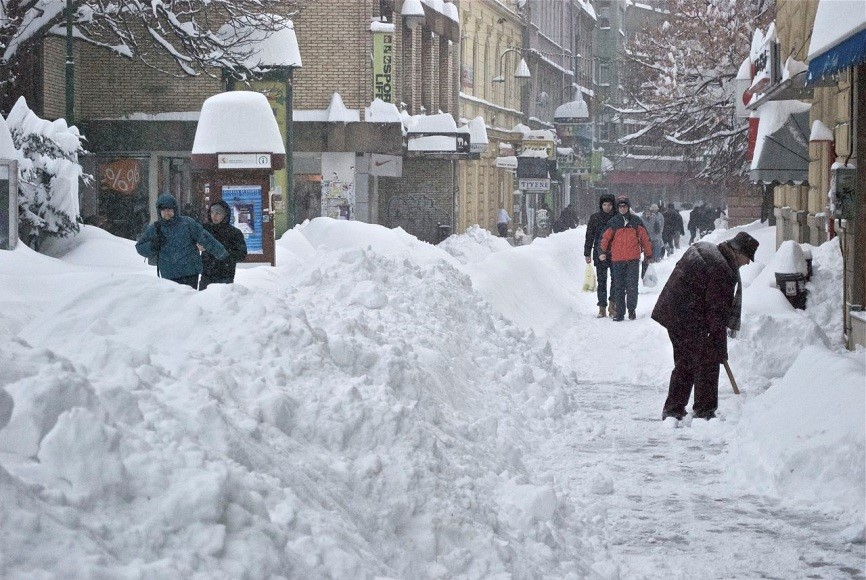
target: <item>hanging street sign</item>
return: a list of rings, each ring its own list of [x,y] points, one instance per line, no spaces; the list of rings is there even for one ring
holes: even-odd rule
[[[525,191],[549,191],[551,180],[548,178],[522,178],[518,180],[518,189]]]

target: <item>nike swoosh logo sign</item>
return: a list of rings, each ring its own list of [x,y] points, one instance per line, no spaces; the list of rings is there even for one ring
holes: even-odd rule
[[[384,161],[374,161],[374,166],[378,167],[391,162],[391,160],[388,160]]]

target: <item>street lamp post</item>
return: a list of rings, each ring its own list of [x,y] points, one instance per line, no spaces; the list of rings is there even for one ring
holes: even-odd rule
[[[65,83],[65,113],[67,125],[71,126],[74,122],[74,55],[73,32],[73,0],[67,0],[66,7],[66,53],[65,72],[66,76]]]
[[[502,73],[503,69],[503,59],[509,52],[515,52],[522,55],[522,51],[517,48],[511,47],[502,52],[499,57],[498,66],[499,74],[492,79],[492,82],[497,83],[505,83],[505,77]],[[527,63],[521,56],[520,60],[514,74],[515,79],[529,79],[531,76]]]

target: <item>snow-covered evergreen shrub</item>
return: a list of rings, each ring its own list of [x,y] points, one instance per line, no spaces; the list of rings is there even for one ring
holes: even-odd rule
[[[25,98],[20,97],[6,119],[16,152],[19,165],[19,223],[21,238],[35,247],[48,236],[64,237],[78,232],[80,219],[78,188],[82,171],[77,155],[84,153],[81,143],[82,139],[76,126],[68,127],[64,118],[51,122],[40,118],[28,108]]]

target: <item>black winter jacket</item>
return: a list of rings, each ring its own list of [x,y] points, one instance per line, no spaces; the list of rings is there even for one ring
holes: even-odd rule
[[[599,203],[600,211],[591,215],[587,224],[584,251],[584,256],[588,257],[592,256],[595,266],[599,265],[598,256],[600,252],[600,244],[602,235],[606,228],[610,219],[618,213],[614,206],[611,212],[607,213],[601,211],[601,205],[603,201],[609,201],[613,203],[613,195],[609,198],[604,198]]]
[[[236,263],[244,260],[247,255],[247,246],[242,232],[237,228],[224,221],[218,224],[211,223],[209,214],[209,223],[204,224],[204,228],[225,247],[230,255],[224,260],[218,260],[208,252],[202,253],[203,270],[202,275],[213,280],[228,280],[233,281],[236,271]],[[219,201],[215,204],[223,205],[227,216],[231,215],[228,206],[225,202]]]
[[[698,241],[688,249],[676,265],[668,281],[660,294],[651,317],[673,334],[693,343],[707,354],[711,361],[721,363],[727,359],[727,339],[726,332],[734,307],[735,290],[739,280],[739,269],[733,251],[724,243],[717,245]]]

